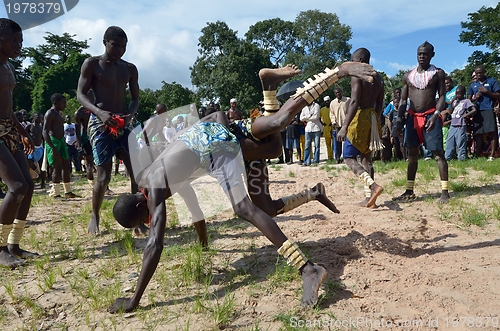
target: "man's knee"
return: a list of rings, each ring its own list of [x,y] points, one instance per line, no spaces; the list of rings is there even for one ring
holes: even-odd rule
[[[250,199],[243,199],[243,200],[237,203],[233,206],[234,211],[237,216],[245,220],[250,220],[250,216],[252,212],[252,203],[248,200]]]
[[[99,173],[99,171],[96,180],[97,184],[100,186],[107,186],[109,183],[111,179],[111,174],[112,173],[104,172]]]
[[[14,197],[17,202],[20,202],[29,191],[30,190],[30,186],[28,182],[25,179],[18,181],[13,184],[12,187],[8,187],[9,190]],[[33,189],[33,182],[31,181],[32,185],[31,189]]]

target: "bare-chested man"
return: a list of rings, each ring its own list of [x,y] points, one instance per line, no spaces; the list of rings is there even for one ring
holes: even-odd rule
[[[365,192],[365,200],[360,203],[360,205],[370,208],[376,207],[376,199],[382,193],[383,188],[375,183],[373,166],[371,160],[371,152],[382,148],[380,140],[380,131],[379,119],[381,115],[384,92],[384,84],[381,76],[377,74],[374,79],[373,83],[367,83],[356,77],[351,77],[351,97],[346,116],[341,129],[337,135],[338,141],[344,141],[343,154],[346,165],[350,168],[355,175],[359,176],[364,184]],[[363,63],[369,63],[370,57],[370,52],[365,48],[359,48],[352,55],[351,60]],[[361,158],[361,164],[356,160],[359,155]]]
[[[97,168],[97,179],[93,187],[92,206],[92,214],[87,231],[92,234],[99,234],[100,210],[105,193],[111,177],[112,167],[112,159],[115,154],[124,162],[131,179],[131,190],[134,194],[138,189],[132,174],[127,140],[129,132],[128,125],[131,119],[137,111],[139,103],[138,71],[135,65],[122,59],[126,49],[128,39],[126,34],[120,27],[112,26],[106,30],[103,40],[105,51],[103,55],[87,58],[83,63],[78,83],[77,94],[78,100],[82,106],[91,111],[88,129],[94,157],[94,161]],[[89,88],[93,90],[95,97],[95,105],[87,95]],[[131,100],[127,107],[126,98],[127,85],[130,92]]]
[[[237,100],[236,98],[232,98],[230,101],[230,107],[226,112],[226,114],[230,123],[236,120],[240,120],[243,119],[243,113],[238,109],[237,108]]]
[[[71,176],[71,165],[65,140],[64,133],[64,119],[61,112],[66,108],[66,99],[61,93],[56,93],[51,96],[52,107],[44,114],[43,136],[45,141],[45,150],[47,157],[48,165],[53,167],[52,178],[52,188],[50,195],[56,198],[61,198],[60,190],[61,174],[63,183],[65,198],[75,198],[76,196],[71,190],[70,178]]]
[[[418,47],[417,54],[418,66],[404,76],[397,121],[397,131],[400,136],[408,98],[410,102],[406,123],[404,143],[408,150],[408,163],[406,191],[400,196],[392,198],[397,201],[415,200],[414,183],[418,166],[419,146],[425,143],[426,149],[431,150],[438,166],[441,182],[441,193],[440,202],[445,203],[449,200],[448,183],[448,164],[444,156],[443,145],[442,120],[441,115],[445,105],[445,96],[446,92],[444,71],[429,63],[435,54],[433,45],[427,42]],[[436,102],[436,91],[439,97]]]
[[[13,103],[12,95],[15,85],[14,66],[9,62],[9,58],[15,59],[20,55],[23,41],[22,27],[10,19],[0,18],[0,156],[0,176],[7,186],[8,190],[0,206],[0,265],[15,268],[24,262],[23,258],[34,257],[38,255],[21,249],[19,244],[23,234],[34,188],[33,182],[30,175],[26,154],[32,153],[34,146],[33,140],[14,115],[12,107]],[[22,141],[24,151],[19,149],[19,145]]]

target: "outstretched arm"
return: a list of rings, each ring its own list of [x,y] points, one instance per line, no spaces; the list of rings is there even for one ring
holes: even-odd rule
[[[136,289],[132,298],[117,298],[109,310],[111,313],[124,312],[129,312],[135,309],[139,304],[140,300],[158,265],[164,245],[163,241],[165,230],[166,218],[165,189],[159,188],[151,188],[148,193],[148,207],[151,212],[152,209],[152,219],[150,225],[150,233],[147,244],[144,250],[143,261],[142,267]]]

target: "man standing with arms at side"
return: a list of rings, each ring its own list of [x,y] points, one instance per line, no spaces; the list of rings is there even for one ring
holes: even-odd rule
[[[430,63],[435,54],[433,45],[427,41],[418,47],[417,54],[418,66],[404,75],[401,99],[398,111],[397,126],[397,132],[400,136],[403,126],[403,121],[408,97],[410,101],[410,107],[406,121],[404,143],[408,150],[408,162],[406,191],[400,196],[392,199],[396,201],[407,201],[415,199],[414,188],[414,183],[418,167],[419,145],[424,144],[427,149],[431,151],[438,165],[442,191],[439,203],[446,203],[450,197],[448,191],[448,164],[444,156],[441,112],[443,111],[445,103],[445,72]],[[436,102],[436,91],[439,96]]]
[[[346,116],[347,110],[347,105],[350,99],[350,98],[343,96],[340,88],[335,88],[334,92],[336,97],[333,101],[330,102],[330,114],[332,131],[333,143],[334,156],[338,164],[342,162],[341,156],[342,150],[342,141],[337,141],[337,134],[340,130],[342,126]]]
[[[76,196],[71,190],[70,178],[71,166],[71,162],[69,158],[65,137],[64,128],[64,120],[61,112],[66,108],[66,99],[61,93],[54,93],[51,97],[52,107],[44,114],[43,135],[45,142],[45,150],[47,157],[48,165],[53,167],[52,178],[52,189],[49,194],[55,198],[61,198],[60,189],[60,183],[62,178],[64,189],[64,198],[75,198]]]
[[[314,153],[312,159],[312,163],[316,165],[319,164],[320,158],[320,139],[323,126],[320,121],[320,105],[313,101],[312,103],[304,107],[301,111],[300,120],[307,123],[305,129],[305,140],[304,157],[304,161],[303,165],[308,167],[311,163],[311,147],[313,139],[314,141]]]
[[[477,157],[481,155],[483,142],[483,134],[488,134],[491,141],[490,146],[490,155],[487,161],[492,161],[494,158],[494,154],[498,147],[498,137],[496,120],[494,112],[494,105],[496,100],[500,100],[500,87],[496,79],[486,76],[485,67],[482,65],[478,65],[475,69],[476,81],[471,83],[467,92],[468,98],[475,102],[477,106],[477,111],[474,117],[473,131],[475,144],[475,153]]]
[[[100,208],[108,185],[110,181],[112,169],[112,159],[115,154],[124,162],[131,179],[131,192],[136,193],[138,188],[133,176],[127,139],[130,132],[127,126],[137,111],[139,104],[139,96],[138,73],[136,66],[122,59],[126,49],[128,39],[126,34],[120,27],[112,26],[106,30],[103,40],[105,51],[103,55],[87,58],[82,65],[77,90],[77,98],[81,105],[92,112],[89,122],[89,134],[95,163],[97,170],[97,178],[93,188],[92,203],[92,214],[88,228],[89,234],[99,234]],[[89,88],[93,90],[95,97],[95,105],[87,95]],[[127,87],[130,92],[131,100],[128,106],[125,104]]]

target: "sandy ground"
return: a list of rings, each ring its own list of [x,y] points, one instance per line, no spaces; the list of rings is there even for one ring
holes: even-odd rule
[[[223,328],[229,330],[499,330],[500,286],[499,221],[490,217],[484,227],[461,224],[460,217],[467,206],[488,209],[500,196],[496,179],[467,197],[452,193],[452,202],[446,206],[438,204],[439,180],[433,180],[425,184],[417,178],[416,194],[421,198],[412,203],[395,203],[390,200],[404,190],[394,185],[394,180],[406,177],[400,169],[375,174],[377,182],[385,187],[385,192],[379,197],[377,209],[361,208],[355,203],[363,199],[362,183],[342,165],[330,165],[326,172],[323,161],[319,167],[302,167],[296,164],[270,168],[272,197],[286,196],[321,181],[326,186],[328,195],[342,212],[335,215],[317,202],[313,201],[275,219],[286,235],[298,242],[312,260],[323,265],[328,270],[328,277],[320,292],[323,296],[317,308],[310,312],[299,307],[301,279],[272,287],[268,276],[274,272],[277,255],[274,246],[255,229],[240,220],[237,227],[220,228],[226,219],[234,217],[231,211],[215,212],[209,223],[212,247],[216,249],[215,263],[228,262],[225,271],[213,266],[213,290],[235,294],[235,313]],[[28,305],[15,301],[8,295],[6,286],[0,287],[0,300],[4,308],[2,330],[204,330],[217,329],[210,317],[195,310],[189,291],[181,290],[175,298],[160,295],[152,299],[151,294],[162,290],[154,276],[141,302],[141,309],[132,314],[110,315],[105,308],[94,308],[83,295],[72,290],[64,277],[57,280],[52,290],[43,291],[34,284],[45,274],[32,263],[21,271],[1,269],[2,278],[14,279],[14,293],[23,293],[45,311],[36,322]],[[56,205],[32,207],[29,219],[34,222],[28,233],[40,234],[55,231],[62,241],[71,242],[71,233],[57,233],[58,223],[83,206],[89,211],[90,191],[81,189],[82,199],[60,202]],[[84,248],[92,253],[90,259],[60,259],[51,255],[51,265],[67,272],[85,266],[96,281],[110,281],[100,277],[94,268],[106,261],[104,253],[114,242],[113,234],[104,233],[100,238],[88,240]],[[112,277],[122,282],[122,293],[129,296],[136,279],[139,266],[126,268]],[[244,271],[251,280],[240,279],[225,287],[217,280],[228,276],[228,270]],[[190,241],[175,231],[167,233],[165,243]],[[78,236],[85,238],[85,224],[74,225]],[[147,241],[143,238],[136,238],[136,246],[142,249]],[[155,317],[168,312],[169,316],[154,323]],[[126,187],[112,188],[117,192],[124,192]],[[168,266],[170,262],[164,261],[160,267]],[[467,176],[481,176],[473,173]]]

